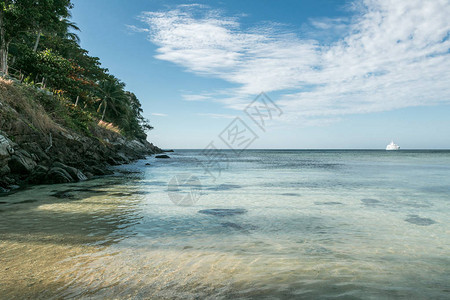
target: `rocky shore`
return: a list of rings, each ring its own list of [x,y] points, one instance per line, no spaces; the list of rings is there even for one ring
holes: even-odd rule
[[[0,193],[7,193],[24,186],[32,184],[46,184],[75,182],[85,180],[93,177],[112,173],[109,167],[115,165],[125,164],[137,159],[142,159],[149,155],[157,154],[163,151],[147,141],[145,135],[141,138],[127,138],[116,132],[95,124],[89,126],[89,134],[82,134],[71,129],[61,122],[57,122],[43,108],[40,104],[21,99],[21,93],[17,92],[11,83],[0,82]],[[45,92],[37,91],[36,96],[40,93],[45,94]],[[44,97],[54,97],[48,94]]]

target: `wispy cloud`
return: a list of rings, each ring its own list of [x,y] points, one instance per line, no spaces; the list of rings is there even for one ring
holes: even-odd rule
[[[295,122],[309,118],[333,118],[348,114],[377,112],[412,106],[450,103],[450,17],[450,3],[446,1],[421,1],[366,0],[353,2],[354,16],[348,19],[311,19],[309,26],[318,30],[333,30],[341,35],[332,42],[310,39],[304,39],[273,24],[242,30],[238,17],[226,17],[222,12],[203,6],[182,6],[166,11],[142,13],[141,20],[149,27],[149,40],[158,46],[156,58],[184,66],[188,72],[220,78],[235,84],[236,88],[227,90],[228,95],[221,100],[227,107],[239,109],[261,91],[278,91],[281,95],[277,101],[285,113],[285,120]],[[184,95],[185,100],[207,100],[201,95]]]
[[[209,95],[199,94],[183,94],[182,96],[183,100],[188,101],[203,101],[210,100],[213,98]]]
[[[226,114],[208,113],[199,113],[196,115],[208,117],[216,119],[232,119],[236,118],[236,115]]]
[[[168,115],[164,113],[151,113],[152,116],[167,117]]]

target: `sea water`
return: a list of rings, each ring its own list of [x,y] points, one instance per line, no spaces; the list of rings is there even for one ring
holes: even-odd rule
[[[35,186],[0,199],[0,298],[80,298],[193,299],[268,298],[273,299],[332,298],[359,299],[398,298],[441,299],[450,297],[450,151],[430,151],[272,150],[222,151],[213,156],[200,150],[178,150],[168,159],[151,158],[115,168],[115,175],[73,184]]]

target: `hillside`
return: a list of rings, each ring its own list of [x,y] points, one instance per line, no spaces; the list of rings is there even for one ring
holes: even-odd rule
[[[122,134],[120,129],[112,124],[102,121],[96,116],[69,101],[64,97],[56,95],[49,91],[31,84],[21,83],[17,80],[0,78],[0,192],[5,192],[27,184],[58,183],[74,182],[96,176],[110,173],[108,166],[121,164],[153,154],[162,152],[159,148],[147,142],[145,134],[140,134],[138,138]]]

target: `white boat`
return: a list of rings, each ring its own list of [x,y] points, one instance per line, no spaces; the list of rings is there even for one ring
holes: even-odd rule
[[[399,146],[392,141],[391,142],[390,144],[386,146],[386,150],[399,150],[400,148]]]

